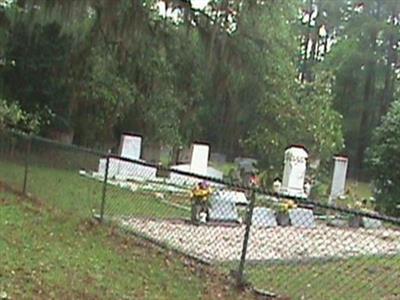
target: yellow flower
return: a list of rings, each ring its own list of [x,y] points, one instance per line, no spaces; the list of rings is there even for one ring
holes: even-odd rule
[[[207,200],[207,199],[212,193],[212,188],[202,189],[198,187],[197,187],[192,190],[191,197],[195,197],[200,198],[203,200]]]
[[[286,203],[287,207],[287,209],[292,209],[297,207],[296,203],[292,200],[288,200]]]
[[[289,210],[297,207],[296,203],[292,200],[286,200],[278,205],[278,210],[282,213],[288,213]]]

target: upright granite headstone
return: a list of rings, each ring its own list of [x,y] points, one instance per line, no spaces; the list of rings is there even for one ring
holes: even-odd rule
[[[291,225],[295,227],[302,228],[313,228],[316,226],[314,217],[313,212],[311,209],[298,208],[294,208],[289,211],[289,216]]]
[[[253,211],[252,221],[252,225],[260,227],[276,227],[277,223],[275,215],[272,209],[263,207],[255,207]]]

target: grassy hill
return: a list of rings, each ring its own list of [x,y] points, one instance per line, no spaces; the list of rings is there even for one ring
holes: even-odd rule
[[[85,220],[57,211],[42,203],[25,200],[2,190],[0,194],[0,297],[7,299],[248,299],[252,296],[248,294],[238,294],[227,279],[206,267],[197,265],[192,261],[162,251],[154,246],[119,233],[115,228],[97,225],[95,221]]]

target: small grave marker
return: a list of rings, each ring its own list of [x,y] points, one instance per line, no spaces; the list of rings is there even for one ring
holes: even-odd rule
[[[276,227],[277,223],[276,218],[272,209],[263,207],[255,207],[253,213],[252,219],[252,223],[254,226],[263,227]]]
[[[313,212],[311,209],[298,208],[294,208],[289,211],[289,215],[290,221],[292,226],[300,228],[313,228],[316,226],[314,217]]]
[[[362,224],[364,228],[369,229],[378,229],[382,227],[382,223],[381,220],[366,217],[362,217]]]
[[[211,205],[210,214],[209,216],[211,221],[217,221],[236,222],[239,220],[239,216],[235,205],[233,202],[229,201],[217,196],[213,196],[211,200]]]

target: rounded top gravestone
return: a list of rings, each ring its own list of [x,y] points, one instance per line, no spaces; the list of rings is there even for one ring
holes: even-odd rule
[[[298,197],[306,197],[306,194],[304,192],[304,184],[308,154],[307,150],[302,146],[294,145],[287,148],[285,152],[284,167],[283,182],[282,180],[281,194],[293,196]]]

